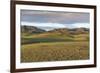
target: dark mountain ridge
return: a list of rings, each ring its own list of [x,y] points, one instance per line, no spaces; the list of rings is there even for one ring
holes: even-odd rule
[[[21,27],[21,32],[34,33],[45,33],[43,32],[49,33],[47,32],[51,33],[55,33],[68,34],[82,34],[89,33],[89,28],[71,28],[73,29],[65,28],[60,28],[48,31],[46,31],[37,27],[33,26],[28,26],[24,25],[22,26]]]
[[[46,31],[33,26],[28,26],[24,25],[22,26],[21,27],[21,32],[34,33],[41,33]]]

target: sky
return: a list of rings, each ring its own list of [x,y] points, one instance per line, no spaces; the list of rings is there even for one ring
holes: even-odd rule
[[[52,11],[41,11],[37,10],[39,11],[33,10],[21,10],[21,25],[33,26],[37,27],[41,29],[43,29],[47,31],[59,28],[81,28],[82,27],[89,28],[90,21],[89,16],[90,18],[90,14],[89,13],[75,12],[62,12],[58,11],[60,12]]]

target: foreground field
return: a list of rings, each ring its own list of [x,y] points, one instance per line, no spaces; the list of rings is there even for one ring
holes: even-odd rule
[[[73,41],[69,41],[71,42],[53,42],[39,43],[27,44],[23,44],[21,47],[21,62],[34,62],[49,61],[55,61],[70,60],[82,60],[89,59],[89,43],[86,41],[77,41],[79,42]]]

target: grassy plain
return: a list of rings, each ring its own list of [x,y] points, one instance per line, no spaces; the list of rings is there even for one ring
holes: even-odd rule
[[[89,59],[89,35],[88,33],[84,34],[80,34],[74,35],[62,34],[64,35],[57,33],[43,33],[41,34],[27,34],[29,35],[24,34],[22,35],[21,40],[22,41],[21,44],[22,44],[21,47],[21,62],[35,62],[50,61],[56,61],[71,60],[82,60]]]
[[[33,44],[35,43],[32,44],[22,45],[21,54],[21,61],[24,62],[32,62],[47,61],[55,61],[70,60],[77,60],[88,59],[89,57],[89,43],[85,41],[86,42],[55,42],[49,43],[51,42],[47,43],[37,43]]]

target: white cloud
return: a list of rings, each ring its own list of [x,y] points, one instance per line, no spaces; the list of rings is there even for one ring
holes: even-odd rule
[[[32,26],[41,27],[46,27],[59,28],[65,28],[67,27],[63,24],[53,23],[39,23],[27,22],[21,22],[21,25],[27,25],[28,27],[28,25]]]
[[[76,24],[72,24],[73,28],[78,28],[82,27],[89,28],[89,23],[74,23]]]

